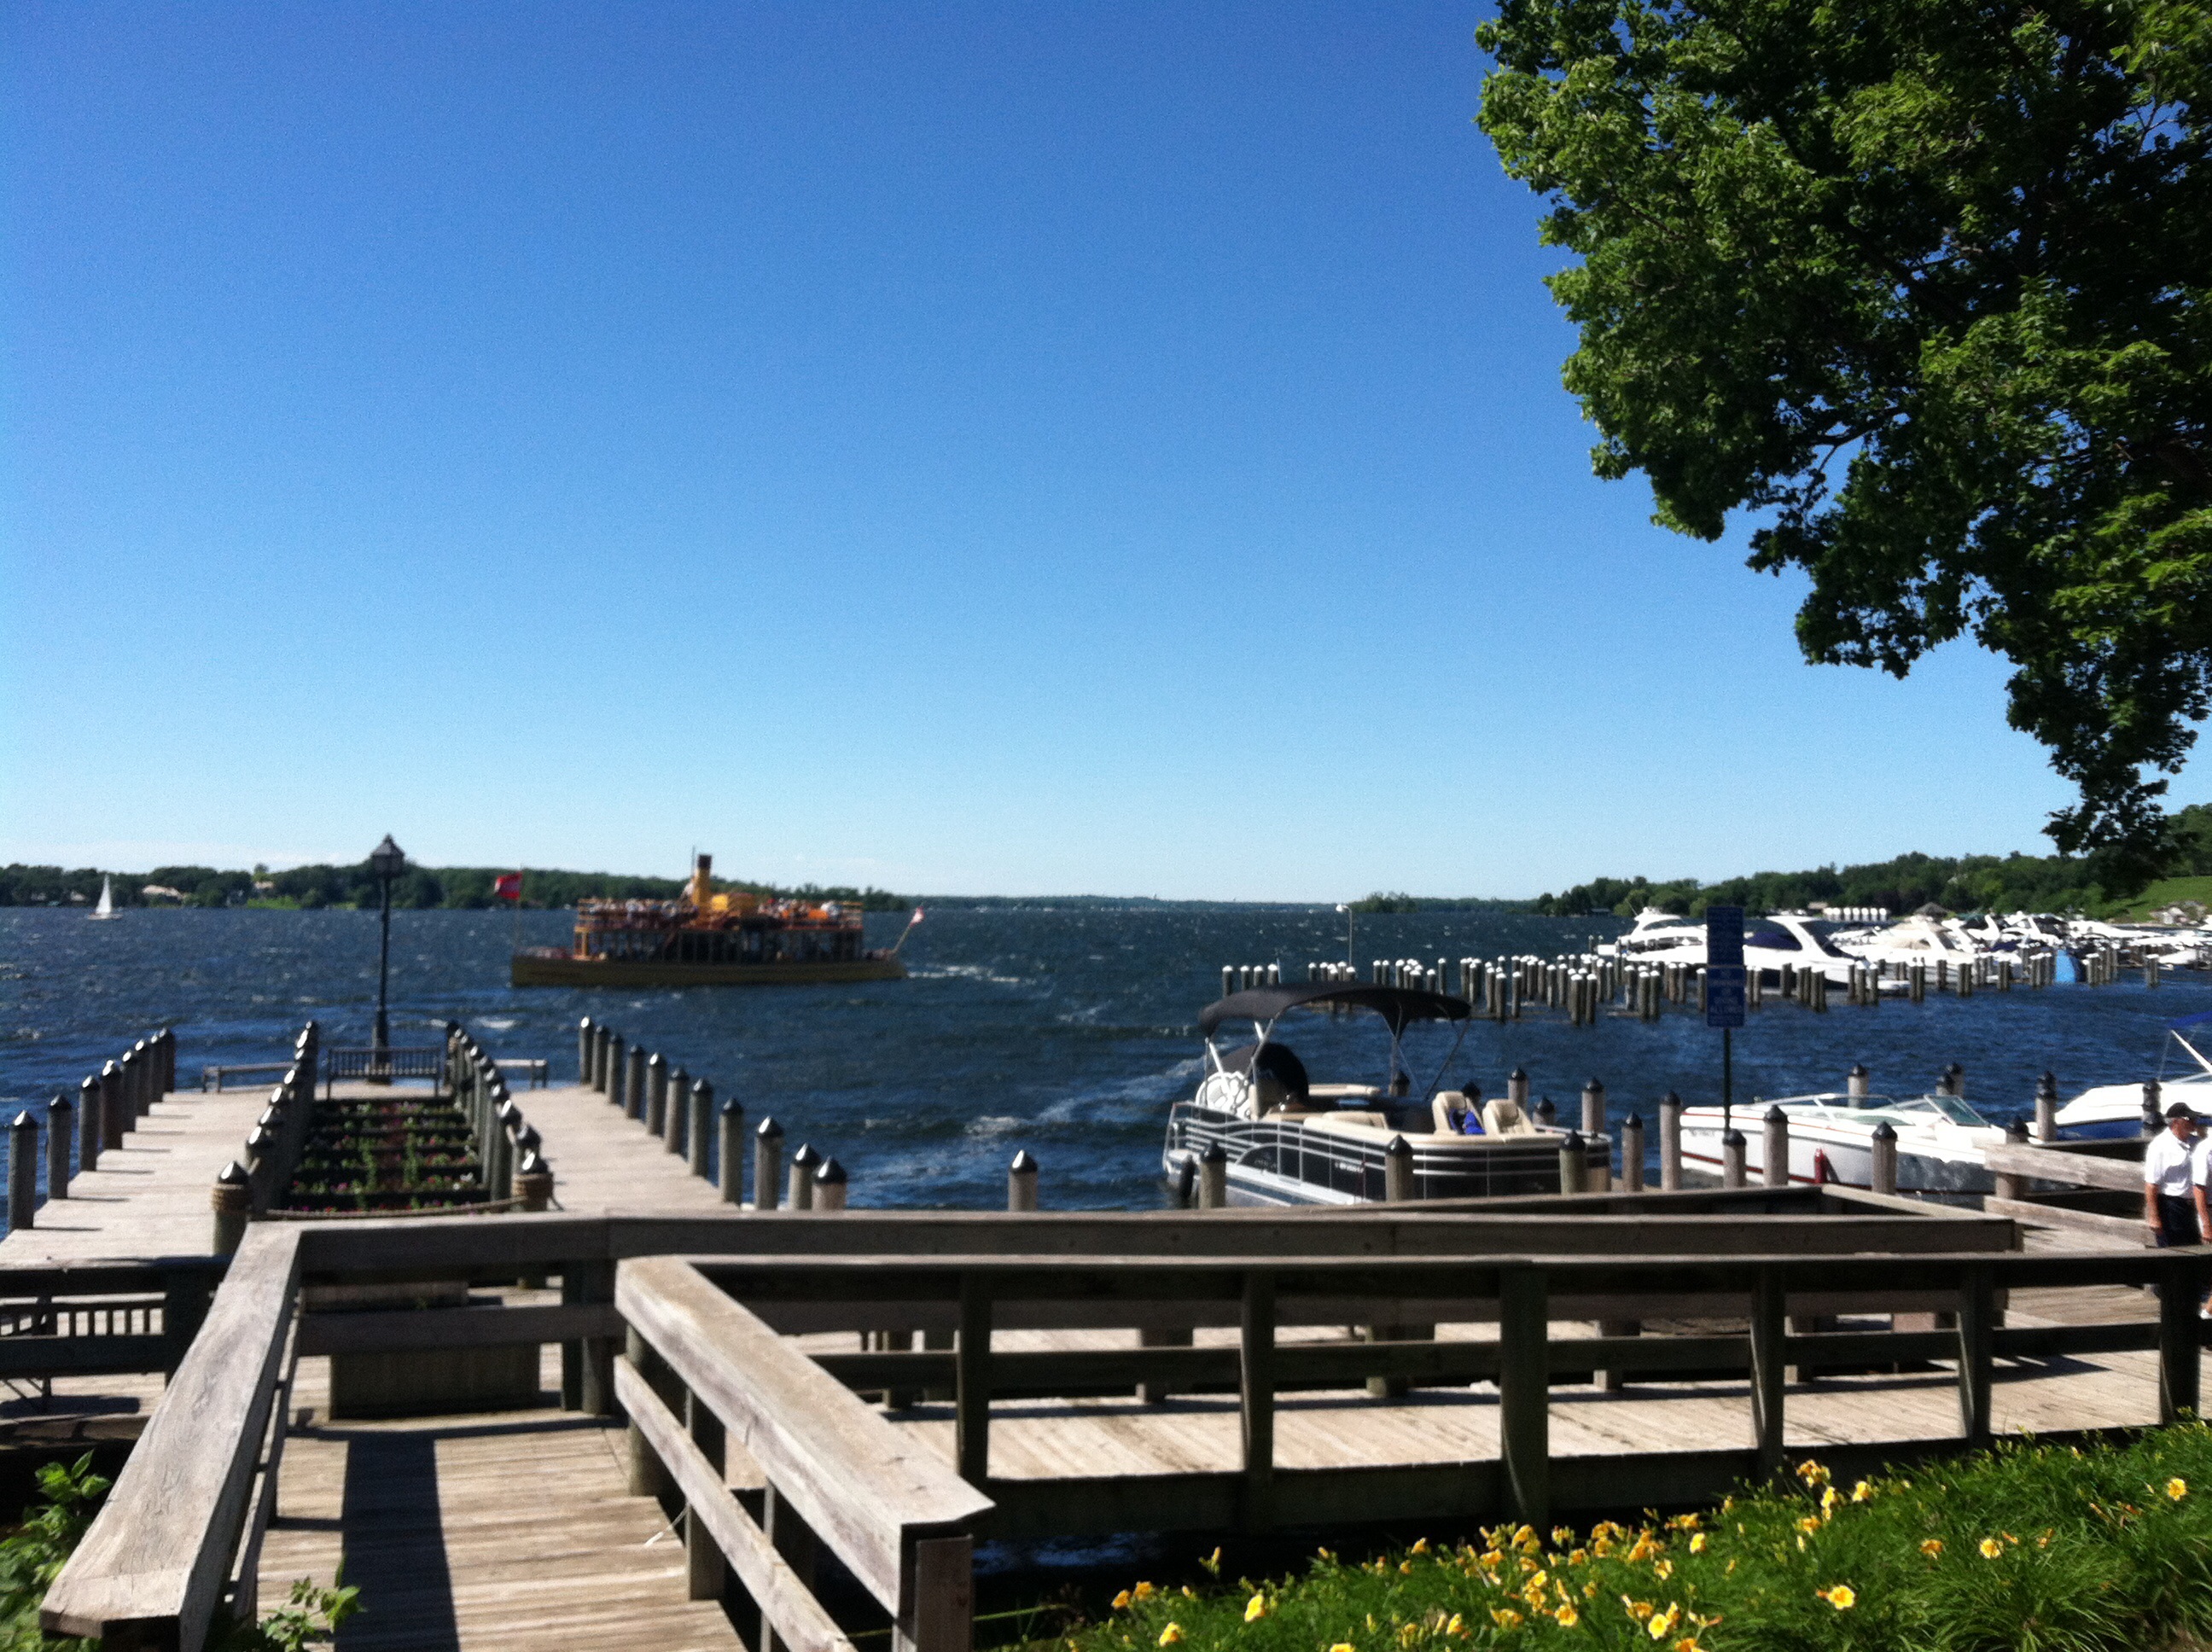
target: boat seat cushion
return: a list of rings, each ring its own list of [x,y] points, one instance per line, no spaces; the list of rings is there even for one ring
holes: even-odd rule
[[[1484,1105],[1482,1115],[1485,1132],[1493,1136],[1505,1137],[1534,1135],[1540,1133],[1517,1104],[1509,1099],[1501,1097],[1493,1099]]]
[[[1463,1123],[1471,1110],[1463,1092],[1455,1090],[1439,1091],[1431,1102],[1433,1133],[1439,1135],[1464,1135]]]

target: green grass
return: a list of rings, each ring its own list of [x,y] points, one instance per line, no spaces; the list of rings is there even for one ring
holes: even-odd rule
[[[2151,884],[2140,894],[2125,903],[2124,919],[2145,919],[2151,912],[2178,902],[2195,901],[2212,909],[2212,876],[2193,876],[2165,878]]]
[[[1832,1485],[1818,1463],[1803,1463],[1788,1485],[1735,1498],[1706,1513],[1585,1531],[1496,1528],[1479,1545],[1413,1548],[1353,1563],[1322,1550],[1300,1577],[1170,1590],[1133,1582],[1107,1619],[1050,1642],[1060,1652],[1456,1652],[1462,1648],[1756,1652],[2155,1652],[2212,1630],[2212,1429],[2191,1422],[2115,1447],[2008,1446],[1979,1456],[1847,1485]]]

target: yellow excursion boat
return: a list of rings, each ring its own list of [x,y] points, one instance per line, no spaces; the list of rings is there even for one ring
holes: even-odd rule
[[[903,979],[907,974],[896,947],[870,951],[863,946],[862,911],[857,903],[808,901],[712,890],[710,855],[699,854],[685,892],[674,901],[580,899],[572,946],[523,949],[512,955],[512,982],[516,986],[613,987],[838,983]]]

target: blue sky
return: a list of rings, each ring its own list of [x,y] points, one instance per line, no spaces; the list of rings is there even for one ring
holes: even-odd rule
[[[1558,369],[1573,341],[1542,288],[1536,207],[1472,125],[1483,64],[1467,6],[994,6],[17,4],[5,16],[4,469],[0,469],[0,858],[123,866],[359,858],[388,829],[419,859],[677,872],[695,844],[735,875],[943,890],[1337,899],[1376,889],[1523,896],[1603,872],[1704,875],[1929,851],[2045,849],[2041,823],[2068,793],[2002,716],[2001,664],[1954,646],[1906,681],[1802,664],[1789,629],[1798,588],[1652,525],[1641,483],[1601,484]]]

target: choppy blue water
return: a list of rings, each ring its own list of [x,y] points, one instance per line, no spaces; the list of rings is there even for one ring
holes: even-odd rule
[[[508,987],[505,975],[516,919],[503,913],[401,912],[392,921],[394,1042],[434,1042],[436,1023],[459,1017],[496,1055],[552,1057],[557,1079],[574,1077],[576,1018],[588,1012],[743,1101],[754,1123],[766,1114],[848,1167],[854,1205],[988,1206],[1003,1203],[1006,1163],[1020,1147],[1039,1157],[1048,1206],[1130,1208],[1161,1203],[1158,1154],[1166,1108],[1195,1084],[1198,1010],[1217,995],[1220,964],[1280,960],[1295,975],[1312,958],[1344,956],[1342,918],[1328,909],[933,911],[907,945],[912,980],[843,987],[710,988],[611,993]],[[203,1065],[281,1060],[297,1026],[314,1017],[331,1043],[365,1042],[375,998],[376,919],[371,913],[139,910],[106,924],[70,910],[0,910],[0,1106],[43,1117],[46,1100],[161,1024],[178,1030],[180,1082],[189,1088]],[[2169,975],[2159,988],[2063,987],[1860,1010],[1837,1005],[1823,1016],[1770,1004],[1736,1039],[1737,1099],[1837,1087],[1855,1060],[1869,1066],[1877,1091],[1918,1093],[1952,1060],[1966,1066],[1969,1099],[1997,1118],[2027,1110],[2037,1073],[2054,1070],[2067,1096],[2088,1085],[2150,1076],[2168,1019],[2212,1006],[2212,979]],[[1585,1029],[1551,1018],[1474,1025],[1449,1073],[1494,1092],[1517,1064],[1572,1117],[1585,1078],[1602,1078],[1616,1119],[1674,1089],[1692,1102],[1718,1099],[1720,1040],[1688,1013],[1651,1025],[1614,1017]],[[1430,913],[1359,920],[1358,958],[1576,951],[1611,921]],[[1285,1034],[1318,1078],[1381,1078],[1386,1043],[1373,1018],[1310,1019]],[[568,914],[520,914],[523,944],[564,943]],[[1414,1050],[1424,1078],[1450,1046],[1438,1033]],[[871,919],[871,944],[888,944],[902,918]]]

